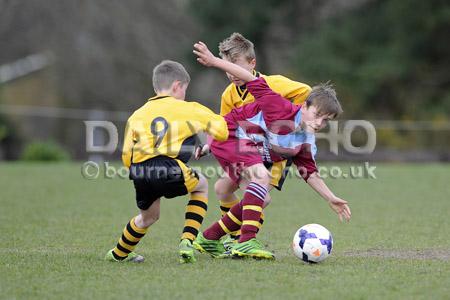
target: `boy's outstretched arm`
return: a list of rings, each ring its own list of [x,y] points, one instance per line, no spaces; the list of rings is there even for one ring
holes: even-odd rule
[[[222,70],[246,82],[248,82],[257,79],[254,75],[243,68],[237,65],[222,59],[213,55],[209,50],[206,44],[200,41],[195,43],[193,53],[198,56],[197,61],[205,66],[210,67],[214,67]]]
[[[344,218],[347,221],[349,221],[351,217],[351,212],[349,207],[346,201],[334,195],[333,193],[327,186],[323,180],[318,174],[317,171],[309,176],[307,183],[318,193],[325,199],[328,201],[329,205],[338,215],[341,222]]]

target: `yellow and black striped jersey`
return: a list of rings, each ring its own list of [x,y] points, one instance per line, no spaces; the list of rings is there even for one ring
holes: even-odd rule
[[[267,83],[272,90],[278,93],[283,97],[289,100],[295,104],[301,104],[305,101],[311,90],[309,85],[291,80],[281,75],[264,75],[256,72],[257,77],[263,76]],[[223,116],[229,113],[232,109],[237,108],[255,101],[254,97],[249,93],[245,87],[239,87],[232,83],[225,89],[222,95],[220,113]]]
[[[222,141],[228,139],[228,130],[227,125],[223,117],[214,113],[204,106],[196,102],[188,102],[169,96],[157,96],[152,98],[144,105],[133,113],[127,122],[123,149],[122,154],[122,160],[125,166],[129,167],[133,163],[137,163],[142,162],[157,156],[165,156],[173,158],[177,158],[184,162],[188,161],[192,154],[194,145],[196,140],[196,134],[202,130],[217,140]]]

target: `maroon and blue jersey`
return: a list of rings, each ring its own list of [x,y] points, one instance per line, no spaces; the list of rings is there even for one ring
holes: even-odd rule
[[[261,77],[249,82],[246,85],[249,92],[255,97],[256,101],[239,108],[233,110],[225,116],[230,134],[230,138],[235,138],[241,140],[248,140],[253,142],[258,145],[264,162],[274,162],[281,161],[285,159],[292,159],[293,163],[297,166],[303,178],[307,180],[312,173],[317,172],[317,168],[314,157],[317,151],[314,134],[302,130],[300,125],[302,117],[301,109],[301,105],[295,105],[270,89],[263,77]]]

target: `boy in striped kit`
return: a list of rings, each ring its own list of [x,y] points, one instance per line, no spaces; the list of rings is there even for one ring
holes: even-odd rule
[[[225,39],[219,45],[219,54],[221,58],[238,65],[250,72],[257,77],[263,77],[272,90],[278,93],[283,97],[297,105],[304,103],[311,90],[310,86],[306,84],[292,80],[282,75],[265,75],[255,70],[256,64],[256,57],[253,43],[241,34],[235,32]],[[254,102],[255,98],[248,90],[246,86],[246,82],[230,74],[226,74],[231,83],[227,87],[222,94],[221,98],[220,115],[224,116],[232,110]],[[220,208],[222,216],[226,214],[230,208],[241,201],[234,192],[240,187],[226,175],[218,179],[214,186],[216,195],[220,202]],[[286,173],[292,161],[284,160],[276,162],[265,162],[265,166],[271,172],[271,181],[269,187],[269,191],[274,187],[278,190],[282,189]],[[240,231],[235,232],[231,232],[228,238],[224,240],[224,245],[226,249],[239,239]],[[264,221],[264,214],[262,213],[259,222],[261,227]],[[270,195],[268,192],[266,201],[270,203]]]
[[[321,85],[314,87],[303,105],[295,105],[285,99],[270,88],[263,77],[257,77],[240,66],[214,56],[203,42],[199,42],[194,45],[194,53],[198,56],[197,60],[203,65],[220,69],[246,82],[247,89],[256,98],[255,102],[233,110],[225,116],[229,132],[229,138],[224,142],[211,141],[211,151],[231,179],[238,185],[244,182],[249,182],[245,191],[243,199],[232,207],[220,220],[198,235],[193,247],[202,252],[207,252],[216,258],[224,252],[219,239],[226,234],[241,228],[241,235],[238,243],[232,246],[231,255],[271,259],[275,256],[263,246],[256,238],[259,222],[270,181],[270,174],[264,166],[263,162],[277,162],[290,157],[305,181],[328,202],[329,206],[336,212],[341,220],[350,220],[351,213],[346,201],[334,195],[319,176],[314,158],[316,150],[314,133],[325,127],[327,121],[339,115],[342,111],[334,90],[329,85]],[[263,146],[263,155],[261,155],[257,145]]]

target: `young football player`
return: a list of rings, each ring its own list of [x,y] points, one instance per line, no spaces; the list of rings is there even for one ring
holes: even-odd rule
[[[291,158],[305,181],[321,196],[326,200],[330,206],[338,215],[341,221],[350,219],[351,213],[346,201],[336,196],[319,176],[314,158],[316,152],[315,137],[314,133],[325,127],[327,122],[340,114],[342,109],[333,89],[327,85],[320,85],[313,88],[303,105],[295,105],[270,89],[264,78],[256,76],[240,66],[214,56],[203,42],[199,42],[194,45],[194,53],[198,56],[197,60],[203,65],[220,69],[245,82],[248,90],[255,98],[255,102],[233,110],[225,116],[229,132],[229,138],[224,142],[212,141],[210,148],[213,154],[236,185],[243,179],[249,182],[242,200],[231,208],[220,220],[198,235],[194,245],[199,251],[207,252],[216,257],[224,252],[219,239],[226,234],[241,228],[239,243],[232,245],[231,255],[273,259],[274,255],[263,246],[256,238],[259,222],[270,181],[270,175],[264,166],[264,161],[273,162]],[[257,144],[262,142],[264,155],[261,157]]]
[[[207,209],[208,197],[208,184],[205,178],[186,165],[192,154],[196,140],[196,134],[202,130],[213,138],[219,140],[226,140],[228,136],[228,130],[224,118],[198,103],[184,101],[186,90],[190,81],[190,76],[181,64],[173,61],[165,60],[155,67],[153,71],[153,85],[156,95],[132,114],[127,123],[122,158],[123,162],[130,170],[130,177],[133,181],[136,194],[137,207],[141,210],[138,215],[131,219],[125,227],[116,247],[108,252],[105,258],[110,261],[120,262],[125,261],[142,262],[144,257],[133,252],[137,244],[148,231],[149,227],[159,219],[161,197],[172,198],[190,193],[190,199],[186,207],[184,228],[179,246],[180,263],[187,263],[195,261],[192,243],[198,233]]]
[[[271,89],[290,101],[295,104],[302,104],[305,100],[311,90],[310,86],[299,82],[293,81],[286,77],[279,75],[265,75],[255,70],[256,64],[256,58],[254,46],[252,42],[239,33],[233,33],[219,44],[219,53],[220,57],[227,61],[231,62],[240,66],[251,73],[256,77],[263,77]],[[233,109],[238,108],[255,101],[255,97],[249,92],[246,86],[246,82],[230,73],[225,73],[231,82],[222,94],[220,113],[223,117]],[[216,195],[220,202],[220,208],[222,216],[226,214],[232,206],[239,203],[240,199],[236,196],[235,192],[240,187],[226,175],[217,180],[214,187]],[[271,174],[271,180],[268,190],[270,191],[274,187],[279,190],[282,188],[287,170],[292,162],[291,160],[284,160],[265,164]],[[230,233],[230,237],[224,240],[225,248],[229,248],[239,237],[239,231]],[[260,225],[264,222],[264,214],[261,214]],[[266,194],[266,202],[270,202],[270,194]]]

